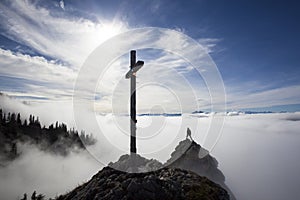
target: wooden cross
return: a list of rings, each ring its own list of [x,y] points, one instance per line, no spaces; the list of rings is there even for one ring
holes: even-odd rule
[[[127,73],[125,77],[127,79],[131,78],[130,79],[130,86],[131,84],[130,91],[130,96],[131,94],[130,103],[130,129],[131,133],[130,142],[130,152],[131,154],[134,153],[136,154],[137,150],[136,145],[136,122],[137,124],[136,115],[136,74],[139,69],[145,64],[143,63],[145,62],[141,61],[136,62],[136,51],[134,50],[133,49],[130,53],[130,69]]]

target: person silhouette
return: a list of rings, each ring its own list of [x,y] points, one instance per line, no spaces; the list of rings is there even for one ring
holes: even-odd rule
[[[186,139],[191,138],[189,139],[193,141],[191,134],[191,130],[188,128],[187,127],[187,132]]]
[[[36,200],[37,199],[36,196],[36,191],[34,191],[31,197],[31,200]]]

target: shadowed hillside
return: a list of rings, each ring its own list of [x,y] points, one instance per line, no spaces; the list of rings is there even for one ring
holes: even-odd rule
[[[85,200],[92,199],[113,200],[117,199],[128,200],[134,199],[153,200],[157,199],[170,200],[183,200],[187,199],[192,200],[229,200],[229,195],[223,188],[206,178],[185,170],[164,168],[157,171],[144,173],[128,173],[116,170],[109,167],[106,167],[99,172],[88,182],[76,188],[72,191],[64,195],[59,196],[56,200]]]

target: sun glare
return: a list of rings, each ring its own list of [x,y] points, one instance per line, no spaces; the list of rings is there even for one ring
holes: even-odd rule
[[[85,21],[87,22],[81,24],[81,28],[80,30],[81,32],[80,37],[77,37],[75,42],[82,48],[78,49],[81,51],[81,55],[87,55],[93,51],[96,47],[100,45],[107,40],[129,29],[127,27],[123,22],[114,20],[111,21],[108,21],[97,23],[89,21]],[[79,62],[78,61],[79,65],[81,64],[80,60]]]
[[[105,24],[101,24],[97,32],[97,37],[101,38],[101,42],[103,42],[112,37],[124,31],[125,29],[125,28],[122,24],[116,23],[103,23]]]

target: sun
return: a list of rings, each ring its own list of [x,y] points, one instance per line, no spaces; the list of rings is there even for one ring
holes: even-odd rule
[[[111,38],[112,37],[117,35],[126,30],[126,29],[122,23],[119,23],[113,22],[111,23],[104,23],[100,24],[96,33],[98,38],[103,42]]]

